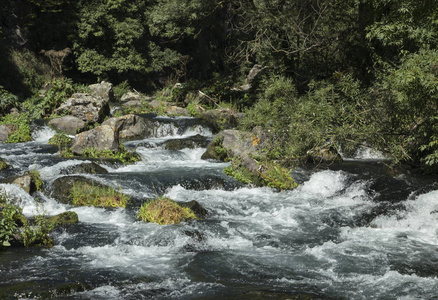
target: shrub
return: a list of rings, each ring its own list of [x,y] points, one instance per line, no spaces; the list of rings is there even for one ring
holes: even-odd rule
[[[70,144],[72,140],[72,139],[65,134],[63,133],[56,133],[53,137],[49,139],[48,143],[51,145],[57,145],[61,154],[67,147],[69,143]]]
[[[186,207],[182,207],[170,198],[164,197],[159,197],[155,200],[147,203],[143,203],[138,213],[137,218],[145,222],[152,222],[156,223],[160,225],[175,224],[179,224],[181,222],[197,218],[194,213],[190,208]]]
[[[79,183],[74,183],[70,191],[72,199],[72,204],[75,206],[85,206],[108,207],[126,207],[130,197],[122,193],[119,189],[115,189],[111,187],[91,184]]]
[[[3,86],[0,85],[0,113],[1,113],[5,114],[7,111],[13,107],[16,107],[18,104],[18,97],[11,93],[5,90]]]
[[[31,140],[31,132],[29,123],[31,122],[30,118],[28,113],[24,113],[20,114],[9,114],[3,117],[0,124],[9,126],[12,130],[12,133],[10,133],[6,142],[9,143],[13,143],[26,142]]]
[[[127,79],[119,84],[113,87],[113,89],[114,97],[116,101],[120,101],[121,97],[130,90],[130,87]]]

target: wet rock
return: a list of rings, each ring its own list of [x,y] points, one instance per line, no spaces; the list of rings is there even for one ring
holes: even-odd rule
[[[113,89],[112,88],[112,84],[108,82],[102,81],[101,83],[90,85],[89,87],[91,91],[91,95],[102,99],[107,102],[112,102],[114,99]]]
[[[202,113],[200,117],[206,124],[212,128],[213,132],[218,132],[221,130],[235,128],[238,124],[239,117],[237,113],[230,109],[212,109],[214,110],[209,110]]]
[[[56,227],[71,224],[75,224],[79,222],[78,216],[76,212],[70,211],[68,211],[48,218],[48,221]]]
[[[72,153],[78,155],[82,155],[85,148],[93,148],[97,150],[105,150],[118,151],[119,147],[119,141],[118,134],[117,130],[113,127],[108,125],[103,125],[95,128],[91,130],[77,134],[74,141],[72,148]]]
[[[53,128],[66,134],[70,135],[74,135],[79,131],[83,129],[86,125],[86,123],[82,120],[77,117],[73,116],[64,116],[62,117],[53,119],[48,122],[48,125]]]
[[[99,183],[94,180],[81,176],[65,176],[57,178],[53,183],[52,188],[50,195],[51,197],[57,200],[61,203],[68,204],[72,204],[72,197],[71,192],[73,185],[77,184],[101,187],[106,187]]]
[[[193,200],[192,201],[186,202],[177,202],[180,206],[190,208],[194,213],[197,219],[203,219],[208,215],[208,211],[197,202],[198,201]]]
[[[119,133],[119,138],[124,139],[130,139],[139,138],[143,136],[145,132],[145,127],[146,125],[143,119],[139,116],[130,114],[131,115],[126,115],[121,117],[115,118],[111,118],[103,122],[101,126],[108,125],[115,128]]]
[[[108,100],[85,93],[76,93],[58,108],[53,112],[59,114],[70,114],[80,119],[85,122],[93,124],[94,123],[103,121],[105,117],[110,115],[110,111],[109,104]]]
[[[108,172],[106,169],[93,162],[89,163],[83,163],[79,165],[76,165],[68,167],[60,171],[60,174],[64,175],[77,174],[107,174]]]
[[[186,148],[192,149],[200,147],[207,147],[208,143],[208,140],[204,137],[200,135],[195,136],[184,139],[175,139],[169,140],[164,143],[164,148],[167,150],[180,150]]]
[[[37,190],[35,181],[34,181],[33,177],[29,174],[24,174],[26,175],[19,176],[15,176],[7,178],[2,181],[2,183],[16,184],[17,185],[25,191],[30,194],[36,191]]]

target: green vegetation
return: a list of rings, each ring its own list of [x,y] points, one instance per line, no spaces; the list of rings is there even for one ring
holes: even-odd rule
[[[0,124],[5,125],[12,131],[8,136],[7,143],[13,143],[26,142],[31,140],[30,122],[30,118],[28,113],[23,113],[19,114],[10,114],[6,115],[1,119]]]
[[[71,202],[75,206],[85,206],[108,207],[126,207],[130,197],[122,193],[119,189],[115,189],[111,187],[91,184],[79,183],[74,183],[70,191],[72,200]]]
[[[0,195],[0,248],[11,246],[11,241],[14,241],[14,243],[22,245],[26,247],[33,246],[38,246],[51,247],[53,242],[48,233],[53,229],[54,224],[48,220],[44,213],[34,216],[34,221],[29,221],[22,213],[22,208],[12,199],[3,192]]]
[[[120,144],[119,150],[115,152],[110,150],[99,150],[95,148],[88,148],[84,149],[83,154],[83,156],[92,158],[113,159],[119,160],[124,163],[131,164],[129,163],[134,163],[141,160],[141,158],[137,153],[126,150],[124,146],[124,144]]]
[[[68,146],[72,141],[72,139],[65,134],[63,133],[56,133],[53,137],[49,139],[48,143],[51,145],[55,145],[58,146],[59,150],[59,151],[63,157],[68,156],[67,154],[68,150]]]
[[[40,175],[39,171],[36,168],[30,171],[29,172],[30,175],[31,177],[33,183],[34,181],[37,192],[42,190],[43,182]]]
[[[160,225],[175,224],[179,224],[181,222],[190,220],[196,218],[195,214],[190,208],[186,207],[182,207],[170,198],[164,197],[159,197],[151,202],[143,203],[139,210],[137,218],[145,222],[152,222],[156,223]]]
[[[260,125],[270,135],[265,148],[265,157],[290,166],[304,159],[308,150],[330,144],[348,154],[354,153],[359,145],[368,145],[384,152],[396,162],[407,162],[438,170],[437,78],[438,53],[437,0],[418,1],[410,0],[317,1],[311,0],[272,1],[190,0],[184,2],[173,0],[139,1],[132,0],[50,1],[33,0],[13,3],[17,11],[34,11],[19,20],[29,50],[15,50],[3,43],[0,48],[0,112],[19,105],[31,112],[30,119],[50,116],[56,106],[78,88],[73,82],[92,83],[104,79],[116,84],[114,91],[118,99],[129,87],[155,96],[157,100],[188,103],[201,90],[206,96],[202,104],[211,107],[234,107],[247,112],[241,127],[248,130]],[[69,48],[73,52],[59,61],[55,73],[53,62],[43,62],[49,52]],[[265,70],[254,78],[247,80],[249,72],[256,63]],[[196,115],[194,103],[186,106],[191,115]],[[140,112],[152,111],[145,106],[131,111]],[[3,29],[2,34],[6,42],[13,40]],[[41,98],[38,92],[47,82],[45,92]],[[157,107],[156,112],[164,114],[164,107]],[[13,137],[11,143],[26,139]]]

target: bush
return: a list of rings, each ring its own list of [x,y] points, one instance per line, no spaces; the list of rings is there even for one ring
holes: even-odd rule
[[[18,97],[11,93],[10,93],[4,89],[4,87],[0,85],[0,114],[6,114],[7,111],[14,107],[18,106]]]
[[[75,206],[85,206],[108,207],[121,207],[125,208],[130,198],[130,197],[124,194],[117,189],[110,187],[91,184],[75,183],[71,189],[72,204]]]
[[[2,125],[7,125],[13,131],[9,135],[6,141],[8,143],[13,143],[26,142],[32,140],[31,135],[30,124],[31,120],[28,113],[23,113],[21,114],[9,114],[3,117],[0,123]]]
[[[170,198],[164,197],[160,197],[155,200],[141,205],[137,218],[145,222],[152,222],[157,223],[160,225],[174,224],[178,224],[181,222],[197,218],[194,213],[190,208],[186,207],[182,207]]]
[[[141,158],[137,153],[126,150],[123,143],[121,143],[118,151],[114,152],[110,150],[99,150],[95,148],[89,147],[91,148],[85,148],[83,152],[83,156],[92,158],[113,159],[120,160],[121,162],[129,164],[130,163],[134,163],[141,160]]]
[[[71,143],[72,139],[65,134],[63,133],[56,133],[53,137],[49,139],[48,143],[51,145],[55,145],[58,146],[60,153],[62,154],[70,143]]]
[[[129,91],[130,91],[130,87],[128,81],[126,80],[113,87],[113,89],[114,97],[116,101],[120,101],[122,96]]]

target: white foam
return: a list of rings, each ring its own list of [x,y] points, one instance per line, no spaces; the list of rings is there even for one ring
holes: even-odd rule
[[[35,142],[42,143],[48,143],[49,139],[53,137],[56,133],[56,131],[47,126],[45,126],[33,132],[32,133],[32,138]]]

